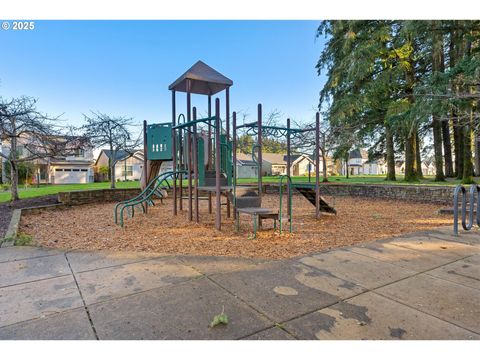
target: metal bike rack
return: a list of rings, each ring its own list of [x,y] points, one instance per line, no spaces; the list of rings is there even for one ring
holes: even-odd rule
[[[458,228],[459,206],[459,195],[461,192],[461,203],[462,201],[461,210],[461,214],[462,226],[464,230],[471,230],[474,224],[474,213],[476,210],[476,220],[477,226],[480,226],[480,186],[476,184],[470,185],[469,195],[468,222],[467,221],[467,191],[463,185],[459,185],[455,188],[454,193],[453,202],[454,200],[454,221],[453,230],[455,235],[458,235]],[[475,208],[475,200],[477,204]]]

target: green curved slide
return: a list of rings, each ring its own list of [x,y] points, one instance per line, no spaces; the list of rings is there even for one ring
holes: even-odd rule
[[[141,208],[143,213],[145,213],[147,206],[154,205],[153,198],[156,197],[160,199],[164,199],[164,194],[163,189],[170,188],[170,184],[168,181],[182,173],[185,175],[186,171],[169,171],[156,176],[145,188],[142,192],[133,198],[116,204],[114,210],[114,216],[115,224],[118,224],[123,227],[124,214],[126,210],[128,215],[133,217],[135,212],[135,208]]]

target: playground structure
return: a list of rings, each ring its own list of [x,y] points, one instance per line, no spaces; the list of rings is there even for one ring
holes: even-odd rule
[[[208,201],[208,212],[212,213],[215,207],[215,229],[221,230],[222,206],[226,206],[226,218],[234,217],[238,230],[241,213],[252,216],[254,235],[264,219],[273,219],[275,229],[278,221],[282,233],[284,220],[289,222],[289,232],[292,232],[292,192],[294,188],[314,205],[316,219],[320,218],[321,212],[336,213],[335,209],[328,205],[320,195],[319,186],[319,163],[320,119],[317,111],[315,128],[299,129],[291,128],[289,118],[286,127],[262,125],[262,104],[257,105],[257,121],[245,124],[237,125],[237,113],[232,111],[232,124],[230,124],[230,89],[234,82],[199,60],[188,70],[169,86],[172,96],[172,123],[150,124],[144,123],[144,146],[145,162],[143,170],[142,182],[143,192],[136,197],[118,204],[115,208],[115,221],[123,225],[123,213],[133,216],[135,207],[139,207],[144,212],[148,212],[148,206],[154,205],[154,198],[163,199],[166,188],[171,188],[173,200],[173,216],[177,215],[182,209],[187,199],[188,221],[200,222],[199,201]],[[287,174],[279,177],[280,195],[280,209],[262,208],[262,136],[287,137]],[[294,135],[309,131],[315,131],[315,166],[316,170],[315,183],[293,183],[290,176],[291,162],[291,140]],[[242,129],[249,134],[256,136],[256,142],[252,150],[252,159],[258,168],[257,185],[238,185],[236,174],[237,130]],[[198,118],[196,106],[192,106],[192,94],[207,96],[207,117]],[[186,93],[186,117],[182,112],[177,116],[176,92]],[[220,97],[215,98],[214,115],[212,115],[212,96],[221,92],[225,93],[225,115],[222,120]],[[282,206],[284,180],[287,188],[287,218],[283,218]],[[172,161],[172,170],[158,176],[162,163]],[[184,195],[184,180],[188,182]]]

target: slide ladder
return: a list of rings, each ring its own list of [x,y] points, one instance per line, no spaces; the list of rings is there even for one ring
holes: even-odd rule
[[[131,199],[117,203],[114,210],[114,217],[115,223],[123,227],[124,213],[127,210],[127,215],[134,216],[135,208],[141,208],[144,214],[149,205],[154,205],[153,199],[155,198],[163,199],[166,195],[166,191],[165,189],[170,187],[169,180],[177,176],[182,173],[186,173],[186,171],[170,171],[165,173],[164,173],[157,176],[150,182],[140,194]]]

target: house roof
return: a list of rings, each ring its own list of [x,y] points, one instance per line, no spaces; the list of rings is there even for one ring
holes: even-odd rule
[[[136,150],[132,153],[128,152],[124,150],[117,150],[116,155],[114,160],[117,161],[123,160],[128,158],[132,156],[141,157],[143,157],[143,152],[140,150]],[[108,149],[102,149],[96,161],[96,163],[101,156],[103,152],[107,158],[112,159],[112,152]]]
[[[241,165],[242,166],[256,166],[257,164],[257,163],[251,160],[245,160],[237,159],[237,164]]]
[[[187,80],[191,80],[191,85],[190,92],[195,94],[212,95],[221,91],[233,85],[233,81],[223,75],[203,62],[199,60],[189,69],[170,85],[168,89],[183,92],[187,92]]]
[[[267,161],[274,165],[286,165],[286,157],[284,154],[270,153],[262,152],[262,159],[265,161]]]
[[[91,166],[93,161],[83,160],[51,160],[50,163],[50,165],[54,166],[59,165],[80,165]]]
[[[349,152],[349,159],[368,159],[368,153],[366,150],[362,149],[356,149]]]

